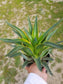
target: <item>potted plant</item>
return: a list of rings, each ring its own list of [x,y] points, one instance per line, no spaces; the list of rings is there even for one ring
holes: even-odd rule
[[[42,68],[45,67],[48,72],[52,75],[52,73],[48,65],[48,62],[53,60],[53,59],[50,55],[52,51],[52,50],[57,48],[58,49],[63,49],[63,45],[60,43],[63,42],[63,41],[58,42],[54,43],[50,42],[49,40],[54,34],[57,30],[56,28],[54,31],[52,31],[56,25],[58,25],[63,19],[60,20],[50,28],[44,33],[43,33],[39,35],[37,24],[37,16],[35,19],[34,29],[31,24],[31,22],[29,16],[28,18],[29,26],[29,32],[28,30],[24,28],[24,31],[15,26],[11,24],[6,21],[6,22],[12,29],[19,37],[19,39],[6,39],[0,38],[0,40],[4,41],[5,42],[15,44],[11,46],[13,46],[13,48],[6,56],[12,57],[19,56],[19,55],[23,57],[24,59],[24,65],[23,63],[22,67],[28,66],[34,63],[34,61],[41,72],[42,70]]]

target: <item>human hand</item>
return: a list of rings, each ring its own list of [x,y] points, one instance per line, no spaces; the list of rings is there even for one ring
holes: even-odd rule
[[[41,71],[38,69],[36,64],[34,62],[31,66],[27,67],[26,66],[26,71],[27,69],[28,73],[34,73],[38,75],[46,81],[47,81],[47,76],[46,69],[45,68],[41,69],[43,70]]]

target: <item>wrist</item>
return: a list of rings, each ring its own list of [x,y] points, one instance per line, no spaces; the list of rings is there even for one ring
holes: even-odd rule
[[[47,82],[47,74],[42,72],[36,72],[38,71],[34,72],[36,71],[32,71],[29,73],[34,73],[35,74],[41,78],[45,81]]]
[[[41,82],[46,82],[43,84],[47,84],[47,82],[44,78],[44,76],[43,78],[41,74],[41,77],[39,74],[31,72],[30,75],[33,75],[33,77],[38,79],[39,81],[39,79],[43,81]]]

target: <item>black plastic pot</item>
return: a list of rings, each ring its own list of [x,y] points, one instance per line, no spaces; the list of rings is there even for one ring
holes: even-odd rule
[[[27,65],[27,67],[31,66],[34,62],[32,59],[32,62]],[[50,57],[50,54],[49,54],[44,58],[49,57]],[[49,64],[49,60],[45,60],[47,64],[48,62]],[[22,60],[27,61],[25,59]],[[43,66],[42,69],[44,68]],[[47,69],[46,72],[47,74]]]

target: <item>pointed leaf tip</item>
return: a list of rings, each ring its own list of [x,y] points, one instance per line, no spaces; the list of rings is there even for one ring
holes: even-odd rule
[[[21,37],[28,40],[24,32],[19,28],[14,25],[13,25],[8,22],[6,22],[8,25],[20,35],[21,35]]]
[[[35,22],[33,32],[33,38],[37,38],[38,40],[38,32],[37,21],[37,17],[36,15]]]
[[[48,33],[53,29],[62,21],[63,21],[63,18],[61,19],[51,27],[43,34],[40,36],[39,41],[40,43],[46,36],[47,38]]]
[[[29,27],[29,33],[32,34],[32,25],[29,17],[28,15],[28,19]]]

